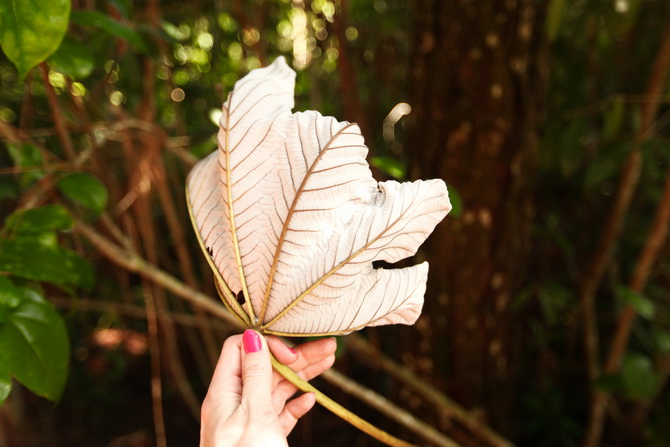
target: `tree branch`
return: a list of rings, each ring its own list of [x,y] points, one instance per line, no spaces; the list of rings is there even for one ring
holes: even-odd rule
[[[239,321],[219,302],[184,284],[174,277],[148,262],[131,250],[121,248],[80,220],[75,220],[75,230],[85,238],[104,256],[117,265],[131,272],[136,273],[200,308],[222,319],[233,327],[243,329]],[[346,391],[357,397],[367,404],[379,410],[418,436],[431,442],[438,440],[437,445],[448,447],[458,447],[456,443],[449,438],[434,429],[426,431],[426,424],[419,421],[406,411],[392,404],[380,395],[333,371],[326,371],[320,376],[339,387],[346,387]]]
[[[489,445],[495,447],[513,447],[512,443],[504,438],[498,433],[485,424],[476,416],[472,414],[410,370],[397,363],[377,350],[362,337],[356,334],[349,334],[345,339],[347,346],[367,363],[384,371],[433,405],[440,415],[452,419],[461,424]]]
[[[636,136],[633,148],[624,165],[614,200],[600,242],[580,284],[579,295],[582,306],[584,325],[584,340],[589,380],[594,381],[600,373],[600,368],[597,326],[595,311],[595,294],[605,272],[610,263],[615,243],[619,236],[634,193],[638,184],[642,163],[641,144],[648,139],[653,130],[653,120],[657,114],[665,86],[665,80],[670,69],[670,28],[667,29],[656,57],[645,95],[649,100],[642,108],[640,128]],[[589,419],[583,447],[596,447],[600,442],[604,420],[606,399],[602,397],[600,392],[595,391],[592,396]]]
[[[352,380],[335,370],[330,370],[323,374],[322,377],[345,392],[361,400],[371,407],[374,408],[391,419],[409,429],[424,440],[441,447],[459,447],[460,445],[437,430],[396,405],[387,399],[366,387]]]
[[[48,74],[48,67],[46,62],[42,62],[39,66],[43,79],[44,86],[46,90],[49,103],[55,128],[65,154],[70,161],[74,161],[76,157],[73,144],[69,134],[67,131],[53,86],[50,84]]]

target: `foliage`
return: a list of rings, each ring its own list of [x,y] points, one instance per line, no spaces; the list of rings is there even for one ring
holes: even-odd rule
[[[71,0],[38,0],[31,2],[16,0],[8,0],[0,3],[0,44],[8,58],[15,64],[18,70],[19,77],[23,78],[29,70],[52,54],[59,46],[68,28]]]
[[[667,374],[663,365],[665,354],[654,339],[668,333],[669,305],[667,284],[667,254],[661,259],[651,285],[642,293],[631,290],[630,281],[651,228],[651,223],[667,177],[667,131],[664,106],[652,130],[641,129],[641,110],[649,99],[644,97],[662,30],[667,29],[669,9],[665,3],[645,4],[637,0],[616,2],[607,5],[587,1],[551,1],[547,25],[552,44],[553,65],[547,115],[551,117],[543,128],[544,136],[539,154],[538,190],[541,195],[536,233],[537,248],[534,275],[538,279],[533,286],[541,311],[536,322],[548,344],[536,348],[545,362],[561,358],[562,366],[550,375],[568,395],[578,395],[583,385],[574,379],[583,372],[584,355],[571,344],[580,333],[580,305],[578,291],[604,227],[622,169],[632,151],[639,145],[644,159],[640,183],[616,249],[615,259],[597,296],[598,325],[604,358],[614,342],[613,334],[623,310],[629,305],[638,316],[619,372],[599,378],[594,386],[620,397],[619,404],[639,408],[663,394],[658,377]],[[572,408],[565,402],[563,419],[575,422],[587,416],[583,409]],[[583,433],[574,432],[571,443],[579,443]],[[607,442],[615,442],[619,433],[605,435]],[[558,437],[555,444],[548,440],[541,445],[559,445]]]
[[[296,109],[313,109],[359,123],[371,151],[371,163],[379,175],[402,180],[413,177],[413,157],[421,150],[405,137],[404,118],[410,97],[411,55],[428,47],[410,39],[415,9],[398,0],[366,0],[357,2],[261,0],[243,2],[90,0],[75,2],[46,0],[0,2],[0,212],[5,217],[0,236],[0,400],[22,397],[10,376],[40,396],[62,400],[57,410],[26,399],[29,410],[55,412],[59,424],[100,427],[97,433],[63,429],[62,444],[107,445],[135,428],[138,419],[152,432],[149,374],[163,379],[168,437],[192,444],[197,436],[197,397],[201,397],[221,341],[231,329],[205,319],[171,292],[129,271],[136,265],[114,266],[76,228],[90,224],[120,248],[131,250],[190,286],[214,297],[211,278],[190,232],[182,187],[189,167],[216,147],[214,135],[225,95],[243,74],[284,54],[297,72]],[[543,94],[545,110],[529,111],[542,117],[535,171],[527,173],[535,184],[535,225],[528,271],[533,280],[515,294],[516,323],[525,329],[514,364],[509,367],[519,375],[517,412],[510,413],[515,429],[505,433],[518,444],[542,447],[578,445],[583,437],[591,390],[611,394],[611,416],[605,436],[608,445],[668,443],[668,359],[670,355],[670,288],[667,246],[652,269],[648,286],[638,291],[630,282],[654,219],[670,163],[667,120],[670,80],[665,80],[661,107],[650,132],[641,128],[641,112],[654,61],[670,19],[670,3],[660,0],[599,2],[587,0],[546,0],[538,17],[546,33],[548,58],[532,61],[548,73],[550,86]],[[633,308],[636,318],[618,371],[588,380],[582,351],[583,317],[578,288],[598,243],[626,160],[638,145],[643,158],[641,180],[597,297],[596,325],[605,359],[623,310]],[[376,373],[349,366],[350,349],[340,365],[368,385],[403,400],[403,405],[438,426],[440,420],[400,386]],[[370,339],[435,384],[449,381],[435,375],[435,359],[420,359],[395,339],[385,340],[372,330]],[[165,370],[150,372],[147,345],[160,350]],[[455,215],[465,223],[470,210],[450,186]],[[334,446],[354,442],[355,435],[336,428],[329,438]],[[421,343],[438,328],[420,325],[411,340]],[[158,308],[161,331],[151,330],[148,316]],[[645,414],[644,420],[632,428],[630,414]],[[440,275],[439,265],[431,265],[431,275]],[[496,216],[494,224],[504,225],[504,216]],[[68,374],[75,378],[65,389]]]
[[[69,342],[63,319],[45,298],[42,289],[35,281],[46,282],[57,285],[65,290],[72,290],[76,287],[91,288],[93,284],[92,270],[88,262],[71,250],[60,245],[55,231],[72,229],[73,221],[68,211],[60,205],[47,205],[13,213],[6,220],[0,236],[0,270],[10,277],[0,276],[0,379],[1,383],[0,401],[4,401],[11,388],[11,377],[15,378],[32,391],[51,400],[57,400],[62,393],[66,382],[69,362]]]

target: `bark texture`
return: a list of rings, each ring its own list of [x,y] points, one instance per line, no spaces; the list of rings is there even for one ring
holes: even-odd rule
[[[415,14],[414,51],[410,75],[412,86],[410,125],[408,146],[413,178],[441,177],[462,196],[463,208],[461,217],[448,217],[438,228],[424,250],[432,267],[424,317],[428,320],[430,347],[425,353],[435,359],[434,373],[442,379],[450,395],[467,407],[481,410],[483,418],[508,435],[515,396],[517,349],[523,323],[521,314],[512,310],[511,304],[527,282],[528,258],[533,214],[531,180],[534,173],[534,154],[537,145],[536,124],[542,113],[542,93],[547,75],[537,71],[545,57],[544,16],[539,3],[533,0],[420,0]]]

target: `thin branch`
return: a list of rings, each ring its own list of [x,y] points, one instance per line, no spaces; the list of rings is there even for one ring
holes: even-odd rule
[[[25,209],[33,207],[40,203],[44,195],[52,190],[55,183],[54,181],[61,171],[61,167],[66,166],[64,162],[35,141],[23,130],[17,129],[10,124],[0,120],[0,135],[13,144],[28,143],[36,146],[42,155],[43,163],[43,169],[46,175],[27,191],[23,194],[18,209]],[[82,167],[91,156],[93,152],[91,148],[90,150],[83,150],[69,166],[68,171],[76,171]]]
[[[465,427],[489,445],[495,447],[513,447],[513,444],[481,421],[477,416],[472,414],[410,370],[397,363],[393,360],[381,353],[362,337],[355,334],[351,334],[344,338],[348,348],[349,348],[368,364],[381,369],[419,395],[434,406],[440,415],[452,419]]]
[[[49,301],[58,308],[78,312],[90,312],[119,315],[131,318],[145,320],[147,316],[145,307],[127,303],[111,301],[104,301],[76,298],[50,296]],[[225,322],[217,319],[204,321],[200,319],[195,315],[170,311],[165,311],[163,318],[181,326],[194,327],[199,328],[203,326],[211,330],[219,331],[224,334],[229,335],[236,331]]]
[[[55,128],[65,154],[69,160],[74,161],[76,157],[73,144],[65,125],[62,112],[60,109],[56,95],[53,86],[50,84],[48,74],[48,65],[43,61],[39,66],[43,79],[44,86],[47,93],[47,97],[50,107]]]
[[[166,149],[182,161],[186,167],[191,168],[198,162],[198,158],[188,151],[186,148],[190,142],[190,138],[186,137],[173,137],[167,139],[166,144]]]
[[[161,354],[158,333],[158,326],[157,311],[153,295],[150,287],[145,283],[144,290],[144,298],[147,315],[149,342],[149,347],[151,370],[151,380],[152,410],[156,439],[156,443],[158,447],[167,447],[167,442],[163,406],[161,372]]]
[[[194,418],[199,421],[200,406],[183,367],[177,343],[177,337],[171,322],[162,318],[167,308],[165,292],[162,288],[157,288],[151,294],[155,304],[161,332],[161,338],[164,342],[164,353],[162,357],[184,402]],[[142,250],[149,262],[157,266],[159,257],[158,248],[151,210],[151,197],[146,189],[133,204],[132,213],[139,234],[135,239],[135,245]],[[129,134],[123,143],[124,151],[130,165],[135,165],[139,186],[145,180],[150,184],[152,163],[159,155],[162,138],[162,132],[156,132],[152,134],[142,133],[141,145],[142,151],[136,150]],[[196,338],[191,347],[193,352],[197,353],[200,346]],[[211,371],[206,371],[202,378],[210,377]],[[186,335],[192,334],[195,339],[195,331],[189,330]],[[149,289],[153,289],[153,284],[148,284]]]
[[[76,219],[75,224],[75,230],[84,237],[104,256],[117,265],[131,272],[136,273],[156,283],[156,284],[217,317],[221,318],[235,328],[243,328],[240,322],[219,302],[184,284],[174,277],[148,262],[131,250],[124,249],[115,244],[88,225]],[[362,401],[375,408],[384,406],[382,397],[370,390],[358,385],[361,389],[367,389],[366,393],[356,394]],[[404,416],[396,422],[420,436],[426,436],[418,425],[412,424],[410,418]],[[332,371],[326,371],[320,377],[339,385],[343,383],[342,378]],[[409,414],[394,406],[386,408],[385,414],[397,413],[404,415]],[[449,438],[443,435],[448,442]],[[456,443],[450,446],[455,447]]]
[[[417,447],[398,438],[397,438],[382,430],[342,406],[325,395],[306,381],[301,378],[292,370],[287,366],[281,363],[271,354],[272,367],[283,376],[287,380],[303,392],[310,392],[315,394],[316,401],[331,412],[355,427],[372,437],[391,447]],[[372,390],[367,389],[367,391],[373,394],[380,402],[386,400],[381,396],[377,395]],[[394,407],[389,401],[384,402]],[[446,447],[459,447],[449,445]],[[331,372],[331,378],[335,372]],[[372,404],[369,400],[367,404]],[[388,408],[389,411],[394,408]]]
[[[642,293],[653,265],[656,261],[667,240],[668,230],[670,223],[670,170],[667,174],[663,195],[657,211],[653,225],[643,250],[637,262],[633,276],[630,283],[630,289],[638,293]],[[619,370],[626,351],[637,313],[633,306],[627,305],[620,313],[604,371],[608,375],[614,374]],[[599,390],[594,397],[592,415],[600,418],[592,421],[594,427],[602,429],[604,422],[605,412],[610,396],[605,390]]]
[[[416,426],[424,434],[422,438],[439,446],[452,447],[456,445],[441,433],[399,408],[389,401],[380,400],[380,396],[361,386],[336,371],[326,371],[320,377],[355,397],[360,398],[366,403],[379,401],[383,403],[373,407],[394,420],[402,419]],[[132,318],[147,319],[147,313],[145,308],[130,304],[105,301],[98,301],[60,297],[50,297],[50,301],[59,308],[106,313],[118,313]],[[164,317],[178,324],[186,326],[201,327],[204,323],[208,329],[218,329],[230,334],[231,329],[229,325],[217,320],[211,321],[204,321],[192,315],[167,312]],[[362,349],[359,343],[366,343],[361,337],[350,334],[347,338],[348,346],[354,350]],[[493,437],[485,440],[495,447],[512,447],[511,443],[501,439],[494,439],[498,435],[494,433]],[[396,378],[403,377],[403,370],[407,371],[411,378],[412,373],[395,364],[391,369],[383,368]],[[439,405],[450,417],[459,418],[453,414],[463,411],[456,403],[454,407]],[[478,421],[472,420],[472,427],[478,427],[474,432],[481,434],[479,430],[492,431]],[[438,400],[442,399],[451,402],[447,397],[435,390]],[[414,388],[414,382],[402,380],[416,391],[421,388]],[[434,400],[430,394],[419,393],[429,401]],[[401,371],[399,375],[391,373],[392,370]],[[384,357],[382,361],[394,363],[389,359]],[[414,376],[417,382],[423,383],[420,378]],[[428,391],[433,387],[427,385]],[[350,344],[353,338],[357,340]],[[468,415],[465,419],[472,417]]]
[[[638,183],[642,164],[641,145],[648,138],[663,95],[665,80],[670,69],[670,28],[668,28],[656,57],[645,95],[649,100],[642,108],[640,128],[635,140],[635,145],[625,163],[614,200],[598,246],[580,284],[579,295],[582,306],[584,325],[584,340],[589,380],[595,380],[600,373],[599,347],[595,309],[595,294],[610,263],[616,241],[619,236],[634,193]],[[595,447],[599,444],[602,432],[605,412],[605,406],[598,392],[594,392],[591,400],[589,420],[583,445],[585,447]]]
[[[638,293],[642,293],[647,282],[651,270],[666,242],[670,225],[670,172],[668,170],[662,198],[659,204],[652,228],[648,236],[643,250],[638,259],[630,285],[630,289]],[[628,343],[636,313],[633,307],[628,304],[620,314],[617,327],[605,368],[606,374],[612,374],[620,368],[622,359]]]
[[[104,256],[117,265],[132,273],[138,274],[149,279],[177,296],[219,318],[234,327],[244,329],[236,319],[225,308],[221,303],[181,282],[177,279],[159,268],[149,263],[133,251],[124,249],[115,244],[88,225],[76,219],[75,230],[83,236]]]
[[[371,390],[352,380],[335,370],[328,370],[320,376],[325,379],[345,392],[359,399],[365,403],[406,428],[409,429],[424,440],[441,447],[458,447],[461,445],[437,430],[433,427],[418,419],[410,413],[394,404],[387,399]]]
[[[197,282],[191,259],[185,239],[184,231],[179,219],[176,206],[168,186],[164,163],[162,157],[159,157],[156,163],[153,164],[155,188],[158,194],[159,200],[164,213],[177,255],[181,275],[189,286],[196,288]],[[199,330],[204,346],[204,351],[208,358],[210,367],[208,371],[208,375],[212,374],[214,365],[216,364],[220,350],[211,332],[203,325]],[[194,312],[200,318],[207,321],[208,317],[200,308],[195,308]]]

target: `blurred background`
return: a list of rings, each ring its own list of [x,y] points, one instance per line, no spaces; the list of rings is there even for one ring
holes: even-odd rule
[[[13,1],[0,7],[0,246],[0,396],[9,393],[0,409],[0,447],[198,445],[200,405],[223,339],[237,331],[217,300],[211,274],[192,231],[184,198],[185,176],[197,160],[214,150],[220,106],[238,78],[283,54],[297,73],[296,110],[311,109],[359,124],[369,146],[369,159],[377,179],[443,178],[449,186],[454,208],[411,262],[429,260],[430,272],[423,315],[414,326],[369,329],[338,339],[337,373],[313,383],[339,402],[388,431],[418,446],[670,446],[670,261],[666,238],[670,216],[670,3],[665,0],[214,0],[71,0]],[[290,438],[291,446],[371,446],[382,445],[319,407],[302,420]],[[40,320],[20,333],[9,331],[22,310]]]

